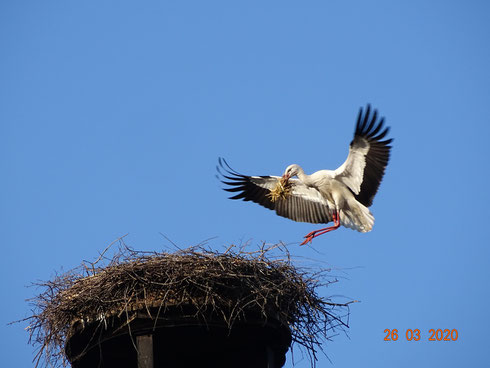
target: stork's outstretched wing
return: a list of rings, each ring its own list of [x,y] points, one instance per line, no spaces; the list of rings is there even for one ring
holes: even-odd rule
[[[274,188],[280,177],[274,176],[248,176],[240,174],[235,171],[228,165],[224,159],[220,158],[217,168],[221,182],[229,186],[223,190],[230,192],[239,192],[229,199],[242,199],[245,201],[252,201],[276,212],[280,216],[288,218],[298,222],[321,223],[327,223],[333,220],[331,210],[334,206],[328,203],[326,199],[322,197],[319,191],[303,184],[298,179],[289,179],[291,186],[291,192],[287,199],[279,199],[275,202],[271,200],[269,196],[270,190]]]
[[[392,139],[382,140],[387,134],[390,129],[387,127],[383,129],[384,117],[377,122],[377,113],[376,109],[371,116],[369,104],[368,104],[365,113],[360,109],[354,134],[354,138],[350,144],[349,154],[346,160],[339,168],[334,171],[335,178],[341,181],[351,189],[358,201],[367,207],[371,206],[374,197],[382,180],[390,155],[391,145]]]

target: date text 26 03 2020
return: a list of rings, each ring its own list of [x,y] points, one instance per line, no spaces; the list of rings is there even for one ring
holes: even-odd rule
[[[429,329],[428,333],[429,333],[428,341],[456,341],[458,338],[458,333],[457,329]],[[419,329],[406,329],[405,336],[408,341],[417,341],[421,340],[421,333]],[[384,332],[387,335],[384,337],[384,341],[397,341],[399,336],[398,335],[398,329],[385,329]]]

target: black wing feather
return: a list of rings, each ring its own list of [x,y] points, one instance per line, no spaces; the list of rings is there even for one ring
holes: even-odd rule
[[[390,157],[391,143],[394,139],[381,140],[389,133],[389,127],[383,128],[384,118],[381,118],[377,124],[377,111],[375,110],[371,117],[369,103],[364,114],[362,108],[360,109],[353,141],[351,143],[351,147],[357,144],[362,145],[366,142],[369,144],[369,149],[365,157],[366,163],[364,170],[360,191],[356,196],[357,200],[367,207],[371,206],[375,195],[378,189],[383,177]]]

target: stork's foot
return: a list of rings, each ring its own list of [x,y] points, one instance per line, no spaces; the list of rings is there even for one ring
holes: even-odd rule
[[[319,232],[324,230],[325,229],[321,229],[313,231],[312,231],[303,237],[306,238],[313,238],[317,236],[316,234],[319,233]]]
[[[338,228],[339,227],[337,224],[336,226],[332,226],[330,227],[317,230],[311,232],[304,237],[306,239],[299,245],[304,245],[310,243],[316,237],[322,235],[326,233],[334,230]]]
[[[315,237],[320,235],[324,233],[321,231],[325,231],[327,229],[318,229],[320,230],[316,230],[309,233],[305,236],[304,235],[305,240],[299,245],[304,245],[310,243]],[[321,234],[319,233],[322,232]]]
[[[305,237],[306,239],[299,245],[302,245],[300,246],[305,245],[309,243],[312,242],[312,241],[314,237],[315,236],[311,236],[307,235]]]
[[[305,245],[311,242],[316,237],[324,234],[331,231],[336,230],[339,226],[340,228],[340,221],[339,216],[337,212],[333,213],[334,226],[329,227],[316,230],[309,233],[304,237],[306,239],[299,245]]]

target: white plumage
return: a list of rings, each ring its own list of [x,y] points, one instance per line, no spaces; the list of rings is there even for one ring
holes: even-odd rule
[[[239,192],[230,199],[242,199],[246,201],[252,201],[275,211],[279,215],[299,222],[322,223],[334,222],[333,226],[317,230],[307,234],[302,244],[308,243],[315,237],[336,229],[341,225],[362,232],[371,231],[374,224],[374,218],[369,209],[382,179],[389,159],[392,139],[383,140],[389,131],[389,127],[383,128],[383,117],[377,122],[377,110],[372,113],[369,104],[364,112],[360,108],[354,135],[346,161],[337,170],[321,170],[309,175],[305,174],[302,168],[297,163],[287,167],[283,176],[291,185],[290,194],[285,198],[273,201],[270,196],[270,192],[281,178],[276,176],[248,176],[239,174],[230,167],[224,159],[219,158],[219,165],[224,172],[218,167],[218,171],[226,181],[221,181],[228,186],[225,190],[231,192]]]

